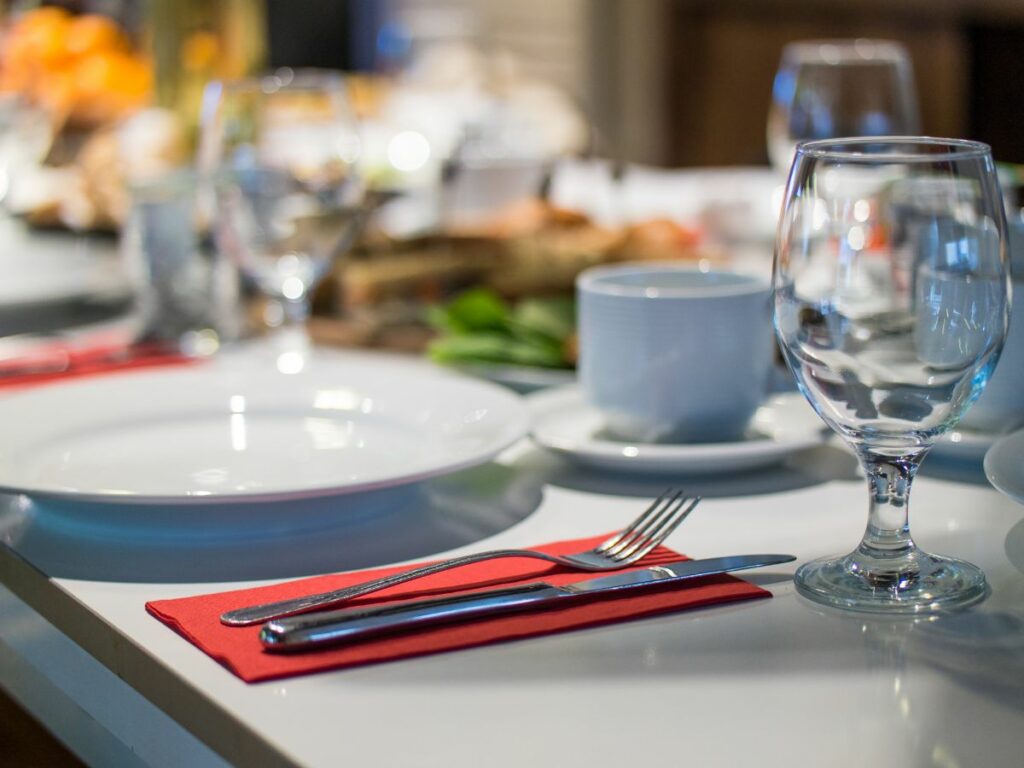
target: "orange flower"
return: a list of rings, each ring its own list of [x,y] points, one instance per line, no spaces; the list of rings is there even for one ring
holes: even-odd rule
[[[152,86],[152,72],[147,62],[136,55],[113,51],[102,51],[83,57],[78,61],[73,71],[75,90],[75,117],[100,121],[119,117],[146,102]]]
[[[110,18],[94,14],[86,14],[73,19],[68,30],[66,49],[69,56],[80,56],[101,51],[127,51],[130,46],[127,38],[118,25]]]

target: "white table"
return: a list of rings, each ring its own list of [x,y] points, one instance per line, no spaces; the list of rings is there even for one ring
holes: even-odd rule
[[[993,591],[985,603],[962,613],[917,623],[821,609],[794,594],[790,567],[766,569],[747,577],[771,590],[775,597],[572,633],[248,686],[144,612],[145,601],[261,583],[260,575],[280,576],[506,546],[519,546],[616,529],[664,486],[666,480],[619,477],[575,469],[523,443],[491,465],[423,485],[345,502],[331,531],[253,539],[248,548],[214,537],[198,547],[188,534],[136,540],[100,530],[70,530],[25,513],[25,504],[7,497],[0,515],[0,683],[90,764],[127,765],[479,766],[656,764],[733,765],[1020,766],[1024,744],[1024,509],[983,484],[955,482],[924,474],[914,487],[912,519],[917,540],[926,548],[967,558],[985,569]],[[762,473],[688,483],[708,498],[668,543],[694,556],[763,551],[791,552],[801,559],[852,548],[864,525],[865,492],[849,454],[828,446]]]

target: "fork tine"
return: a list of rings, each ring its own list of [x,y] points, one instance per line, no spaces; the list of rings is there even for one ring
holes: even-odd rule
[[[669,488],[660,495],[645,509],[643,513],[625,528],[600,544],[596,549],[597,552],[604,553],[623,542],[626,538],[630,538],[637,530],[646,524],[648,520],[652,515],[656,516],[656,512],[660,507],[665,499],[673,492],[673,488]]]
[[[685,491],[669,488],[655,502],[661,506],[639,526],[634,525],[629,531],[624,533],[614,545],[604,550],[604,554],[613,556],[617,555],[624,549],[631,546],[645,537],[648,531],[656,527],[666,514],[671,512],[679,499],[683,497]]]
[[[627,558],[630,554],[647,541],[648,531],[657,530],[664,520],[672,516],[676,511],[686,500],[681,489],[673,495],[658,513],[644,528],[606,553],[617,561]]]
[[[620,562],[634,562],[647,554],[666,539],[693,510],[701,500],[701,497],[684,497],[673,504],[669,512],[660,519],[657,526],[646,537],[637,540],[630,546],[615,553],[614,558]]]
[[[649,540],[638,549],[634,548],[625,557],[630,562],[635,562],[645,556],[664,541],[687,517],[700,502],[703,497],[695,497],[691,499],[685,499],[676,510],[675,516],[672,520],[666,519],[658,529],[653,532]],[[682,508],[688,500],[689,504]]]

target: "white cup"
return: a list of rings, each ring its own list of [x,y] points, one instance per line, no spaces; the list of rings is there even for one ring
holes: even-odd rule
[[[237,273],[234,266],[201,237],[201,190],[199,178],[192,171],[177,171],[132,184],[132,204],[126,224],[121,233],[121,252],[136,285],[139,314],[143,324],[141,335],[142,340],[176,342],[186,354],[211,354],[225,340],[237,338],[241,332],[242,317]]]
[[[739,439],[766,394],[773,354],[769,283],[757,278],[725,272],[705,272],[661,264],[602,267],[585,271],[577,280],[579,323],[579,375],[587,400],[603,413],[608,430],[616,437],[643,442],[715,442]]]

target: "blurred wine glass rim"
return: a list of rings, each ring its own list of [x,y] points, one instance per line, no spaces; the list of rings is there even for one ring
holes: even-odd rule
[[[991,147],[987,144],[975,140],[919,136],[861,136],[805,141],[798,144],[796,150],[799,155],[806,157],[856,163],[876,164],[880,162],[903,163],[929,163],[980,159],[991,156]]]
[[[827,39],[799,41],[786,44],[782,58],[804,62],[839,66],[844,65],[888,63],[907,63],[909,59],[906,49],[899,43],[894,41],[860,38],[855,39]]]

